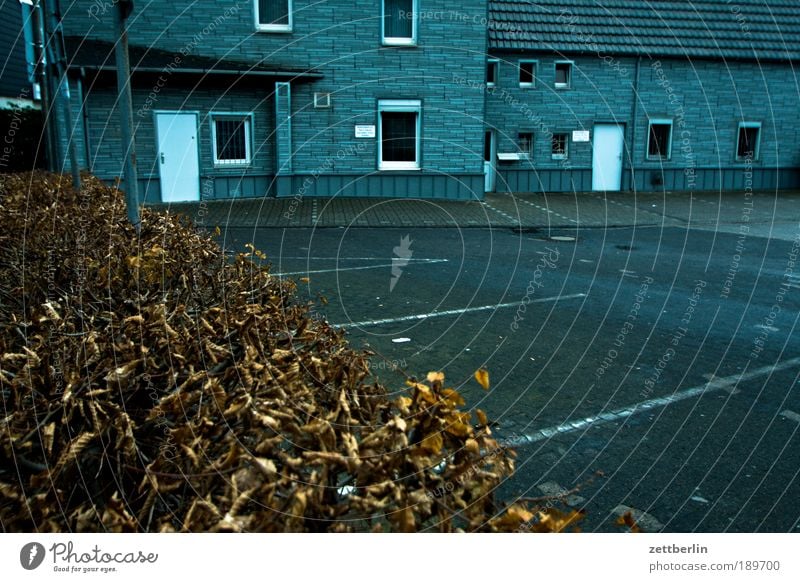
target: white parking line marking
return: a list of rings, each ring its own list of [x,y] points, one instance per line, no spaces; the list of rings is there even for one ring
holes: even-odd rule
[[[741,382],[746,381],[776,372],[800,366],[800,356],[786,361],[773,366],[767,366],[748,372],[727,377],[710,379],[707,384],[675,393],[669,396],[647,400],[629,407],[608,412],[602,412],[597,415],[578,420],[568,421],[556,426],[540,430],[529,434],[513,436],[500,441],[502,445],[510,447],[517,447],[525,446],[549,439],[554,435],[586,430],[590,426],[604,424],[621,420],[642,412],[664,407],[674,403],[719,391],[729,391],[733,389]]]
[[[281,273],[274,273],[273,276],[278,277],[315,274],[346,271],[366,270],[382,268],[392,268],[394,264],[390,263],[388,264],[384,264],[354,267],[344,267],[328,269],[309,270]],[[449,261],[446,259],[431,259],[429,260],[422,260],[417,263],[421,264],[435,264]]]
[[[460,315],[462,314],[496,310],[515,307],[519,307],[523,303],[519,302],[489,305],[477,307],[442,311],[391,318],[341,324],[331,324],[335,327],[345,329],[357,327],[365,327],[434,318]],[[535,299],[529,303],[541,303],[554,302],[587,297],[584,293],[573,294]]]
[[[788,409],[781,412],[780,415],[781,416],[789,420],[791,420],[795,422],[800,423],[800,414],[799,414]]]
[[[275,259],[286,260],[335,261],[383,261],[387,259],[384,257],[349,257],[345,256],[331,257],[292,256],[276,256]],[[438,258],[408,258],[407,261],[412,262],[428,262],[435,261],[439,262],[444,261],[448,261],[448,259]]]

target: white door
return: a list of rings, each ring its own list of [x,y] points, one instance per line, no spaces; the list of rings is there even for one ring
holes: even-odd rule
[[[496,185],[495,149],[496,151],[494,131],[487,131],[485,134],[484,157],[485,187],[485,192],[494,192]]]
[[[594,125],[592,186],[594,191],[619,191],[621,187],[623,152],[624,146],[624,133],[622,125],[613,124]]]
[[[199,201],[199,159],[197,125],[197,116],[193,113],[166,112],[156,114],[158,157],[157,163],[160,169],[160,181],[162,202]]]

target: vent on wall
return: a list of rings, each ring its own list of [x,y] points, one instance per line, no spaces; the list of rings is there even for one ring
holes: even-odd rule
[[[314,95],[314,108],[331,108],[331,94],[327,92],[315,92]]]

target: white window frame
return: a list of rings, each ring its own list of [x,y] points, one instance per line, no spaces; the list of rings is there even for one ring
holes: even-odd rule
[[[572,85],[572,80],[574,65],[574,61],[564,60],[559,60],[554,62],[554,87],[557,89],[570,89]],[[559,65],[567,65],[569,66],[567,78],[567,82],[563,83],[555,82],[555,75]]]
[[[379,100],[378,105],[378,133],[377,137],[378,145],[378,170],[385,170],[394,171],[401,170],[421,170],[421,157],[422,103],[420,100]],[[382,133],[383,129],[382,116],[383,112],[417,113],[417,117],[415,162],[403,162],[383,161],[383,151],[382,147],[383,137]]]
[[[738,151],[740,136],[742,129],[750,129],[754,128],[758,129],[758,137],[755,146],[753,161],[758,161],[760,158],[760,149],[762,134],[762,122],[747,122],[743,121],[738,123],[736,135],[736,139],[734,149],[735,158],[737,162],[742,162],[746,161],[746,158],[740,156]]]
[[[385,29],[386,19],[385,8],[386,0],[381,0],[381,32],[382,44],[385,46],[416,46],[418,43],[418,34],[419,12],[418,8],[419,0],[413,0],[412,5],[412,12],[414,16],[412,23],[412,38],[402,37],[387,37]]]
[[[538,68],[538,61],[529,59],[523,59],[518,62],[518,77],[521,76],[522,68],[522,64],[532,64],[533,66],[532,82],[528,83],[520,80],[519,83],[520,88],[536,88],[536,83]]]
[[[326,109],[331,107],[332,100],[331,99],[331,92],[314,92],[314,107],[318,109]]]
[[[568,159],[569,155],[569,148],[570,136],[568,132],[553,132],[551,139],[550,147],[551,153],[551,158],[554,160],[563,160]],[[552,141],[556,135],[561,135],[565,136],[565,152],[562,154],[558,154],[553,152],[553,146]]]
[[[671,160],[674,127],[673,126],[673,120],[666,118],[654,118],[649,120],[646,144],[646,158],[649,160],[664,160],[668,161]],[[652,125],[669,125],[670,127],[666,155],[659,156],[650,154],[650,136],[652,132]]]
[[[211,135],[213,162],[215,168],[233,168],[249,166],[252,162],[252,150],[253,116],[252,112],[212,112],[209,116],[211,128]],[[246,158],[241,160],[220,160],[218,156],[216,134],[216,120],[222,118],[247,119],[247,123],[244,124],[245,134],[245,148]]]
[[[254,11],[255,27],[258,32],[263,32],[284,33],[293,31],[293,0],[287,0],[288,6],[288,24],[284,25],[276,24],[263,24],[260,22],[259,7],[259,0],[253,0]]]
[[[499,79],[500,69],[500,59],[491,58],[486,60],[486,70],[485,74],[488,78],[488,71],[489,67],[493,65],[495,69],[495,82],[489,82],[487,78],[486,83],[486,87],[496,87]]]

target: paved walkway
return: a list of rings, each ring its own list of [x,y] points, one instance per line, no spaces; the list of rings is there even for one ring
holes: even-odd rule
[[[797,225],[800,220],[800,192],[756,193],[748,199],[742,192],[704,193],[633,194],[629,192],[562,194],[488,194],[484,201],[461,201],[364,198],[242,199],[152,206],[188,215],[199,225],[225,227],[266,228],[386,227],[491,228],[593,228],[631,226],[690,226],[696,228],[733,228],[738,232],[738,225],[747,224],[771,232],[774,225]]]

